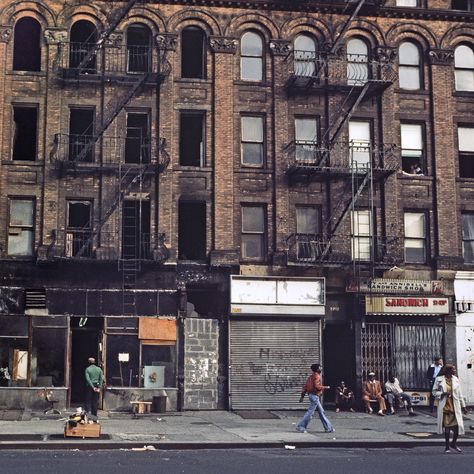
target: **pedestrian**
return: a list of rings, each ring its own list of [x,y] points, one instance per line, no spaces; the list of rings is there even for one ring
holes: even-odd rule
[[[350,412],[354,412],[355,401],[353,392],[346,386],[344,381],[341,381],[335,391],[336,407],[336,414],[342,410],[349,410]]]
[[[302,389],[301,396],[299,402],[302,403],[306,394],[307,394],[310,401],[310,405],[302,419],[297,423],[296,430],[300,432],[305,433],[307,430],[308,425],[315,411],[317,411],[324,428],[325,432],[329,433],[335,431],[329,420],[326,416],[320,400],[320,397],[324,391],[331,387],[322,385],[322,381],[321,376],[322,368],[320,364],[314,364],[310,366],[313,374],[309,376],[305,384]]]
[[[396,402],[400,401],[404,403],[406,402],[410,416],[415,416],[413,409],[411,397],[408,393],[404,392],[400,384],[398,379],[394,376],[392,372],[389,372],[388,380],[385,384],[385,390],[386,392],[385,397],[387,400],[390,410],[390,412],[393,416],[395,413],[395,406]]]
[[[451,449],[458,453],[463,452],[457,445],[458,434],[465,434],[462,413],[467,414],[466,405],[462,393],[459,379],[456,376],[456,370],[453,364],[446,364],[441,370],[433,385],[432,394],[438,400],[437,423],[437,431],[439,435],[444,432],[445,438],[445,453],[450,453]],[[453,431],[453,437],[450,443],[450,432]]]
[[[95,364],[95,360],[92,356],[88,360],[89,366],[85,369],[86,389],[86,412],[87,412],[97,417],[98,404],[100,392],[103,385],[103,374],[102,369]]]
[[[372,401],[378,401],[378,410],[377,414],[380,416],[384,416],[384,412],[386,409],[385,401],[382,395],[382,390],[380,381],[376,380],[374,372],[368,372],[368,379],[363,383],[362,392],[362,399],[366,407],[368,413],[371,414],[373,413],[370,403]]]
[[[432,394],[433,385],[435,380],[439,373],[443,365],[443,358],[438,356],[434,358],[434,363],[430,365],[427,371],[426,378],[428,379],[430,395],[429,400],[430,413],[434,413],[434,398]]]

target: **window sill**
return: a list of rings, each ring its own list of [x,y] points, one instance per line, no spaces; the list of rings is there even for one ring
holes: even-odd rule
[[[178,165],[174,166],[173,167],[173,171],[199,172],[206,173],[212,172],[213,168],[209,166],[202,167],[198,166]]]
[[[429,92],[426,90],[425,89],[411,90],[399,88],[397,88],[396,90],[395,88],[395,93],[400,94],[412,95],[429,96]]]
[[[32,76],[33,77],[46,77],[46,72],[42,71],[16,71],[12,70],[7,72],[6,71],[6,75],[10,75],[24,77]]]
[[[432,177],[428,175],[421,175],[411,174],[399,172],[398,174],[397,172],[397,177],[402,179],[405,180],[411,180],[415,179],[416,180],[427,181],[431,181]]]
[[[254,167],[256,168],[248,167],[242,167],[235,170],[236,173],[247,174],[257,173],[264,174],[272,174],[273,172],[274,171],[264,168],[260,168]]]
[[[174,80],[175,83],[194,84],[207,84],[211,85],[212,84],[212,80],[207,78],[206,79],[202,78],[178,78]]]
[[[465,184],[469,184],[474,186],[474,176],[473,178],[461,177],[456,177],[456,182],[457,182]]]
[[[43,166],[44,162],[40,161],[16,160],[2,160],[1,163],[2,165],[15,166],[28,166],[39,167]]]
[[[252,82],[254,81],[235,80],[233,85],[240,86],[247,86],[263,88],[266,87],[266,88],[270,87],[270,83],[263,81],[258,82],[258,81]]]
[[[474,91],[457,91],[453,92],[453,97],[470,98],[474,99]]]

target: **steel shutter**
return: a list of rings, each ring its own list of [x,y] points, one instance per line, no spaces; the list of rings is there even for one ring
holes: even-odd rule
[[[230,405],[232,410],[245,409],[299,409],[303,408],[299,401],[301,388],[309,374],[311,364],[319,362],[321,354],[320,320],[300,321],[277,320],[268,321],[230,320]]]

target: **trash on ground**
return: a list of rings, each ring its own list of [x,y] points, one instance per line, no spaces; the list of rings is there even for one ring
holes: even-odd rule
[[[152,445],[146,445],[141,448],[133,448],[130,450],[135,451],[153,451],[157,449]]]
[[[291,445],[285,445],[285,447],[284,445],[285,449],[291,450],[295,450],[296,448],[295,446]]]

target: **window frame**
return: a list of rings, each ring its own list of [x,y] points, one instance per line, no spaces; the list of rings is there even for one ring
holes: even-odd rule
[[[455,5],[460,1],[453,0],[452,3],[452,7],[450,7],[454,10],[461,11],[465,11],[474,12],[474,0],[464,0],[465,4],[465,8],[460,8],[460,5]]]
[[[454,88],[456,92],[465,93],[469,93],[474,92],[474,45],[467,43],[462,42],[456,45],[454,49]],[[456,63],[456,50],[462,46],[469,48],[473,56],[473,63],[470,67],[466,67],[460,66]],[[458,89],[458,74],[463,72],[470,72],[472,84],[472,88],[468,89]]]
[[[193,80],[202,80],[207,78],[207,52],[206,43],[207,34],[204,29],[197,25],[192,24],[186,26],[181,30],[180,37],[180,55],[181,53],[180,61],[180,74],[182,79]],[[183,70],[186,69],[182,66],[185,64],[185,60],[184,47],[185,43],[183,39],[183,33],[187,30],[198,30],[202,33],[201,56],[201,69],[200,74],[196,76],[190,75],[184,75]]]
[[[421,0],[415,0],[416,5],[407,5],[399,4],[399,0],[396,0],[396,2],[395,6],[399,7],[414,8],[420,8],[421,6]]]
[[[419,264],[423,265],[428,263],[428,257],[429,253],[428,244],[428,216],[426,210],[409,210],[404,210],[404,230],[403,234],[404,244],[404,262],[410,264]],[[408,214],[414,215],[418,215],[423,216],[423,236],[413,237],[407,237],[406,218]],[[407,249],[411,248],[423,248],[423,261],[416,261],[407,259]],[[421,247],[408,247],[406,243],[411,242],[422,242],[423,246]]]
[[[293,74],[298,77],[314,77],[316,70],[317,55],[318,49],[318,43],[314,36],[307,32],[303,32],[296,34],[293,40]],[[296,44],[298,40],[304,38],[311,42],[313,49],[309,50],[297,49]]]
[[[464,229],[464,217],[468,217],[469,216],[474,222],[474,212],[462,212],[461,215],[461,235],[462,255],[464,260],[464,264],[473,265],[474,265],[474,236],[471,238],[465,238]],[[472,260],[466,261],[465,242],[471,243],[472,242],[473,249],[472,256]]]
[[[23,103],[15,102],[11,104],[11,122],[13,125],[13,132],[11,138],[11,160],[20,163],[33,163],[38,162],[39,154],[39,130],[40,122],[39,118],[40,112],[40,108],[38,103]],[[14,156],[16,138],[15,137],[16,133],[15,132],[16,125],[15,118],[15,109],[35,109],[36,111],[35,141],[34,146],[35,151],[33,159],[29,160],[23,159],[15,159]]]
[[[295,115],[293,118],[295,152],[295,158],[298,163],[315,163],[316,151],[321,139],[320,120],[320,115]],[[307,140],[299,139],[297,131],[298,130],[297,123],[299,121],[306,121],[314,121],[316,134],[315,135],[314,140]],[[305,158],[309,152],[310,156],[310,159]]]
[[[398,63],[399,88],[403,90],[411,91],[415,91],[424,90],[424,70],[423,51],[420,45],[415,41],[410,38],[405,39],[399,45],[398,49],[399,65]],[[418,53],[418,65],[405,64],[400,61],[401,56],[400,52],[400,48],[407,43],[413,45],[417,49]],[[419,83],[419,87],[413,88],[403,87],[401,82],[402,72],[402,68],[409,70],[416,70]]]
[[[93,199],[82,199],[66,198],[66,211],[65,215],[66,221],[65,229],[66,231],[64,243],[64,255],[70,258],[74,258],[81,247],[90,237],[93,231]],[[81,228],[70,225],[71,204],[81,204],[89,206],[89,220],[88,225]],[[83,255],[85,257],[90,257],[92,254],[92,241],[86,249]],[[76,244],[79,239],[79,245],[80,245],[76,252],[77,247]]]
[[[460,129],[470,129],[474,135],[474,124],[467,124],[459,123],[457,126],[457,136],[456,134],[458,157],[459,177],[463,179],[474,179],[474,150],[470,151],[471,150],[460,150],[460,144],[459,133]],[[462,173],[463,168],[462,161],[466,161],[471,159],[473,171],[472,176],[468,176]]]
[[[262,114],[244,113],[240,115],[240,166],[247,168],[265,168],[266,158],[266,115]],[[243,120],[246,118],[257,118],[261,120],[262,130],[262,141],[254,141],[244,140],[243,131],[244,131]],[[261,147],[261,162],[258,164],[249,163],[245,163],[244,158],[244,144],[259,144]]]
[[[197,168],[202,168],[206,167],[206,133],[207,115],[206,110],[191,110],[183,109],[179,111],[179,142],[178,146],[179,152],[179,165],[182,166]],[[183,120],[182,120],[184,116],[193,116],[201,118],[201,145],[200,154],[199,165],[183,164],[181,159],[183,151],[182,148],[183,124]]]
[[[7,257],[29,259],[34,257],[35,241],[36,213],[36,196],[8,196],[8,209],[7,232]],[[31,225],[23,224],[12,224],[12,201],[26,201],[31,203],[32,221]],[[28,254],[14,254],[10,253],[10,242],[9,235],[17,235],[23,231],[31,233],[31,246]]]
[[[348,38],[345,45],[346,65],[346,82],[348,86],[356,86],[363,87],[372,77],[372,73],[370,65],[371,57],[371,45],[364,37],[358,36],[353,36]],[[366,49],[366,54],[356,53],[349,53],[348,49],[351,42],[356,40],[362,42]],[[356,71],[362,68],[366,69],[366,74],[361,75],[361,79],[351,77],[351,69]],[[364,56],[365,56],[365,60],[360,60]]]
[[[349,169],[357,171],[365,171],[371,168],[373,156],[372,157],[373,139],[373,119],[355,118],[351,118],[348,122],[348,126],[347,130],[348,134],[348,151],[349,155],[348,157]],[[360,139],[359,141],[351,139],[350,132],[351,128],[351,124],[359,123],[368,125],[369,139],[367,145],[365,145],[366,140]],[[367,154],[367,163],[361,159],[354,159],[354,147],[357,154],[357,148],[363,157],[363,154]],[[368,148],[365,152],[364,148]]]
[[[240,231],[241,233],[241,260],[248,261],[265,262],[268,249],[267,238],[268,231],[267,226],[267,205],[263,203],[241,203],[241,211],[240,215],[241,227]],[[250,230],[246,230],[244,224],[244,209],[254,208],[261,209],[263,222],[262,222],[262,231]],[[244,240],[245,236],[259,236],[261,251],[262,249],[261,255],[254,257],[249,256],[244,254]]]
[[[350,212],[351,238],[350,244],[351,246],[351,257],[352,261],[363,262],[370,262],[374,257],[374,244],[375,234],[374,229],[375,219],[373,213],[368,209],[356,209]],[[356,233],[354,217],[363,213],[364,213],[369,217],[368,221],[369,233]],[[368,258],[361,258],[361,246],[360,244],[356,246],[356,242],[363,242],[364,240],[368,240],[367,248],[369,253]]]
[[[35,17],[31,15],[27,15],[19,18],[15,22],[13,29],[13,35],[12,61],[11,66],[13,72],[17,72],[31,74],[37,74],[42,72],[44,64],[42,38],[44,34],[44,29],[42,23]],[[17,27],[20,22],[24,22],[27,20],[36,22],[37,26],[39,29],[38,33],[37,44],[33,45],[31,39],[28,42],[28,46],[21,44],[17,45],[17,41],[23,38],[17,38]],[[38,62],[34,68],[26,69],[18,69],[15,67],[16,59],[23,52],[25,47],[30,49],[37,45],[37,49],[35,58]],[[16,49],[20,47],[20,50]]]
[[[247,30],[242,33],[240,40],[240,47],[239,51],[240,55],[240,66],[239,77],[241,81],[252,83],[256,84],[264,82],[266,77],[265,70],[266,69],[265,58],[266,51],[264,37],[259,31],[255,30]],[[243,40],[245,36],[250,33],[258,36],[260,40],[261,44],[261,55],[251,55],[243,53]],[[256,79],[248,78],[244,77],[244,64],[246,59],[260,59],[260,78]]]
[[[404,160],[413,161],[413,163],[417,162],[420,166],[423,175],[427,174],[426,159],[426,155],[427,151],[426,148],[427,144],[426,137],[426,122],[421,122],[400,120],[400,156],[402,168],[403,172],[414,176],[418,175],[415,173],[411,173],[409,168],[404,166]],[[420,139],[422,148],[420,149],[403,148],[402,144],[403,140],[402,138],[403,134],[402,129],[404,125],[407,126],[420,126]],[[416,156],[404,155],[404,150],[409,151],[421,151],[420,157]],[[406,167],[408,171],[405,170]]]

